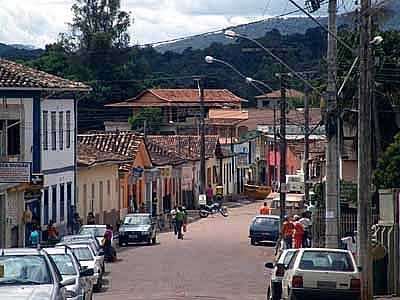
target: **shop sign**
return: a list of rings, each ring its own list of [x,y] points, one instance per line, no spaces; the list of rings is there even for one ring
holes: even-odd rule
[[[31,163],[29,162],[0,162],[0,183],[30,183],[31,181]]]

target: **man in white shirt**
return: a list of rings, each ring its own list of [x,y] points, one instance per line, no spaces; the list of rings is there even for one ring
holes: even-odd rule
[[[176,236],[178,232],[176,222],[177,206],[175,205],[173,209],[170,212],[171,216],[171,220],[174,231],[174,233]]]
[[[309,212],[303,212],[302,214],[302,218],[298,221],[303,225],[304,229],[304,233],[303,237],[302,246],[304,248],[311,247],[311,223],[312,225],[311,220],[309,217]]]

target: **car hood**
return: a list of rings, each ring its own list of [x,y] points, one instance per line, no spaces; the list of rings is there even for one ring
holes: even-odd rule
[[[149,231],[151,227],[150,225],[124,225],[120,228],[120,232],[130,231],[135,232]]]
[[[13,285],[5,285],[0,287],[0,299],[5,300],[46,300],[50,299],[53,292],[53,285],[17,285],[19,286]]]

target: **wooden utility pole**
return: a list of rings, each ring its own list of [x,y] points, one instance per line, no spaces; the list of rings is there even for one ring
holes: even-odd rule
[[[206,179],[206,175],[205,148],[205,117],[204,94],[204,78],[199,77],[195,79],[198,85],[199,90],[200,104],[200,159],[200,194],[204,194],[206,189],[205,187]]]
[[[371,81],[371,52],[370,43],[371,35],[370,0],[361,0],[360,54],[360,75],[358,125],[358,219],[357,250],[358,264],[362,267],[361,278],[361,300],[369,300],[373,299],[373,277],[372,273],[373,269],[372,260],[370,250],[371,207],[371,144],[371,112],[372,96],[371,92],[372,88]]]
[[[337,0],[330,0],[328,8],[328,31],[332,33],[328,35],[328,45],[327,58],[328,62],[327,75],[327,94],[326,129],[327,140],[326,159],[326,228],[325,235],[326,237],[325,244],[327,248],[338,248],[338,232],[339,196],[339,157],[338,138],[337,105],[336,78],[337,68],[336,64],[337,46],[337,27],[336,23],[337,5]]]
[[[286,94],[287,78],[287,74],[282,73],[280,74],[281,90],[280,113],[280,131],[279,135],[280,141],[280,218],[282,223],[286,214],[285,203],[286,205],[286,156],[287,152],[286,131],[286,111],[287,103]]]
[[[309,92],[310,90],[308,86],[305,86],[304,91],[304,116],[305,120],[304,129],[304,164],[303,168],[304,178],[304,188],[305,200],[308,204],[309,198],[309,187],[308,183],[309,179]]]
[[[276,108],[277,104],[275,101],[273,111],[273,121],[274,129],[273,127],[274,139],[273,145],[274,155],[274,162],[273,179],[273,187],[274,191],[276,191],[277,175],[277,141],[276,122]]]

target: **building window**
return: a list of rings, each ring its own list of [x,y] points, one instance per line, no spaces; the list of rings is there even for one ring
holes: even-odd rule
[[[57,221],[57,185],[54,185],[50,188],[52,188],[52,214],[51,219],[55,224]]]
[[[60,192],[59,190],[60,198],[60,222],[64,221],[65,209],[65,201],[64,188],[64,184],[60,184]]]
[[[107,180],[107,195],[110,196],[111,192],[111,185],[110,180]]]
[[[51,112],[51,148],[52,150],[56,150],[57,149],[56,144],[56,137],[57,133],[56,124],[56,112]]]
[[[43,148],[44,150],[48,150],[48,111],[43,111]]]
[[[59,112],[59,149],[62,150],[63,150],[64,144],[63,146],[64,140],[64,116],[63,112]]]
[[[66,113],[66,147],[68,150],[71,146],[71,113],[72,112],[68,111]]]
[[[67,182],[67,221],[70,222],[71,222],[72,206],[72,182]],[[79,194],[78,187],[77,189],[77,194]],[[77,207],[77,201],[75,204],[75,207]]]
[[[103,211],[103,183],[101,180],[99,183],[99,208],[101,214]]]
[[[48,224],[49,218],[49,189],[47,188],[44,189],[43,200],[43,224]]]

